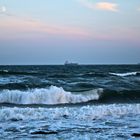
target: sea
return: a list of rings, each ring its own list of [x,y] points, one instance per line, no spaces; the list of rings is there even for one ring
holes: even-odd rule
[[[42,140],[46,139],[51,140],[100,140],[104,139],[109,140],[123,140],[129,139],[131,140],[140,138],[140,65],[47,65],[15,66],[0,66],[0,140],[6,139],[18,140],[28,140],[33,139]]]

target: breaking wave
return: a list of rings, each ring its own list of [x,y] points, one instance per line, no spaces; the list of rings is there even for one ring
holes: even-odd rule
[[[78,103],[87,102],[93,100],[98,100],[100,96],[100,95],[103,91],[103,89],[99,88],[100,89],[95,89],[90,91],[79,93],[73,93],[65,91],[64,89],[60,87],[61,88],[54,86],[50,86],[50,88],[48,89],[43,88],[41,89],[34,89],[26,91],[14,90],[4,90],[0,92],[0,103],[4,103],[19,104],[41,104],[52,105],[59,104],[74,103]]]
[[[0,91],[0,104],[3,105],[11,104],[20,105],[27,105],[25,106],[35,105],[39,106],[46,105],[50,105],[69,104],[77,104],[88,103],[92,104],[95,103],[104,103],[108,104],[113,103],[139,103],[140,99],[140,90],[124,90],[120,91],[103,89],[101,88],[93,89],[88,91],[72,92],[65,91],[62,87],[50,86],[49,88],[31,89],[26,91],[18,90],[4,90]]]
[[[129,72],[125,73],[110,73],[111,75],[123,77],[128,76],[135,76],[140,74],[140,72]]]

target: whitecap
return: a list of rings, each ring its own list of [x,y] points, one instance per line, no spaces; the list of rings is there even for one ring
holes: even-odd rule
[[[126,73],[109,73],[109,74],[122,77],[129,76],[137,75],[139,72],[128,72]]]
[[[44,88],[40,89],[36,89],[24,91],[16,90],[4,90],[1,92],[0,93],[0,103],[5,103],[22,104],[45,104],[50,105],[57,104],[74,103],[78,103],[87,102],[93,100],[98,100],[100,96],[103,91],[104,90],[100,88],[98,89],[94,89],[90,91],[82,93],[76,94],[70,93],[72,92],[65,91],[62,87],[50,86],[50,88],[46,89]]]

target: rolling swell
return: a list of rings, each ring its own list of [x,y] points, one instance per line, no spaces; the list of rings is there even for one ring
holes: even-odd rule
[[[8,90],[6,89],[11,90],[26,90],[36,88],[43,88],[51,86],[51,83],[47,82],[49,83],[32,83],[26,82],[22,82],[20,83],[12,83],[4,84],[0,84],[0,90],[4,90],[2,89]]]
[[[120,91],[110,90],[104,90],[104,91],[101,95],[99,99],[99,102],[102,103],[139,103],[140,101],[140,90],[124,90]]]
[[[96,73],[98,72],[93,73],[89,72],[91,73],[87,73],[82,75],[81,76],[85,78],[92,77],[107,77],[109,75],[106,73]]]
[[[72,75],[68,74],[55,74],[51,75],[48,75],[49,78],[71,78]]]

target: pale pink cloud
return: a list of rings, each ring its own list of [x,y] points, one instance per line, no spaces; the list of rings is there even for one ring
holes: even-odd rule
[[[122,40],[135,41],[139,41],[140,33],[138,28],[130,28],[128,29],[127,27],[119,28],[116,27],[112,28],[110,27],[109,29],[105,30],[97,28],[94,27],[94,24],[92,29],[86,30],[80,28],[74,27],[65,27],[54,25],[50,25],[44,22],[38,21],[40,20],[33,20],[25,18],[19,18],[11,16],[2,16],[0,19],[0,40],[3,39],[30,39],[43,38],[47,39],[48,36],[58,36],[67,37],[71,39],[80,39],[99,40]]]
[[[98,3],[94,6],[98,9],[111,11],[116,12],[118,11],[118,5],[114,3],[104,2],[100,2]]]
[[[3,39],[7,40],[8,39],[29,39],[43,38],[47,39],[48,36],[62,36],[74,39],[80,39],[99,40],[116,40],[139,41],[140,33],[138,29],[129,28],[112,28],[104,31],[101,29],[96,29],[94,28],[89,31],[84,31],[79,28],[71,27],[64,27],[49,25],[40,21],[34,20],[28,20],[12,17],[7,17],[9,18],[4,17],[3,20],[1,17],[0,22],[0,40]]]
[[[80,3],[86,7],[94,10],[97,9],[109,11],[116,12],[118,11],[118,5],[116,3],[106,2],[100,2],[96,3],[92,1],[86,0],[79,0]]]
[[[1,30],[0,34],[0,38],[5,38],[22,37],[33,37],[37,35],[37,36],[42,35],[48,34],[53,35],[58,35],[72,37],[81,37],[85,38],[89,36],[89,33],[86,31],[80,28],[76,27],[67,27],[54,25],[50,25],[44,22],[42,22],[38,20],[34,20],[19,18],[11,16],[12,17],[3,17],[3,19],[0,19],[0,30]]]

